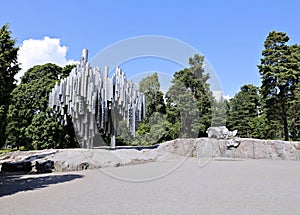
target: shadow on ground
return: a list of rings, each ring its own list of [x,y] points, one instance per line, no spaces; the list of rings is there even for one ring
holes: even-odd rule
[[[6,196],[7,195],[11,195],[19,192],[26,191],[34,190],[44,188],[48,186],[53,184],[57,184],[66,182],[81,178],[83,177],[83,176],[79,174],[75,174],[53,175],[45,175],[47,176],[38,175],[40,176],[34,175],[31,176],[27,174],[25,179],[21,177],[26,175],[17,173],[15,174],[0,174],[0,197]]]
[[[30,161],[38,159],[42,159],[48,156],[55,154],[57,152],[48,152],[50,153],[45,153],[41,154],[31,155],[25,158],[24,160]]]

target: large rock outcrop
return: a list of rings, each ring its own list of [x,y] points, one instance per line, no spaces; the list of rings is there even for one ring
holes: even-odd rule
[[[26,170],[30,171],[32,166],[32,172],[50,172],[53,167],[55,171],[75,171],[87,169],[95,169],[109,167],[114,167],[137,164],[156,161],[166,161],[172,159],[176,159],[180,156],[195,157],[200,159],[203,165],[213,158],[229,158],[252,159],[270,159],[293,160],[300,160],[300,142],[291,142],[276,140],[262,140],[246,138],[239,139],[240,145],[236,148],[228,149],[226,140],[213,138],[200,138],[196,139],[177,139],[160,144],[157,148],[149,149],[144,149],[131,147],[114,150],[94,149],[71,149],[49,150],[20,152],[20,151],[7,153],[0,158],[0,167],[2,164],[2,171],[12,171],[25,170],[21,164],[26,164]]]
[[[263,140],[247,138],[243,138],[239,139],[240,143],[239,147],[228,150],[226,143],[226,140],[221,139],[209,138],[200,138],[198,139],[179,139],[166,142],[161,144],[158,149],[160,153],[165,152],[170,152],[176,154],[185,156],[200,157],[223,157],[238,158],[261,159],[272,159],[295,160],[300,160],[300,142],[292,142],[277,140]]]

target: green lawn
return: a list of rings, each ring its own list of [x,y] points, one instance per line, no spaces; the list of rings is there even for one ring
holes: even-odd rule
[[[8,152],[17,151],[17,148],[12,148],[14,149],[0,149],[0,156]],[[24,147],[20,147],[19,151],[20,150],[21,151],[25,151],[25,148]]]

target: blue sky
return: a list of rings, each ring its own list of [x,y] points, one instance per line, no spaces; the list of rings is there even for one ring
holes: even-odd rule
[[[56,38],[59,46],[67,48],[67,50],[61,50],[65,55],[64,63],[70,60],[79,60],[82,48],[87,48],[91,57],[96,55],[100,51],[110,45],[126,38],[143,35],[159,35],[171,37],[184,41],[204,55],[214,69],[220,80],[225,95],[233,96],[243,84],[251,83],[260,86],[260,80],[256,65],[260,62],[264,41],[269,32],[273,30],[286,32],[291,39],[289,44],[300,43],[300,27],[299,23],[300,17],[299,9],[300,5],[298,1],[257,0],[247,1],[230,0],[190,1],[99,1],[32,1],[2,1],[1,6],[0,25],[9,23],[14,36],[18,41],[19,46],[29,39],[38,40],[44,40],[45,37]],[[133,64],[124,68],[142,72],[153,70],[160,70],[172,72],[178,68],[175,66],[152,61]]]

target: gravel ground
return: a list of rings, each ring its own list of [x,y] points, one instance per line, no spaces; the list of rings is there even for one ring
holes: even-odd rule
[[[156,162],[137,165],[113,168],[108,168],[101,170],[89,170],[77,172],[56,173],[36,175],[0,175],[0,214],[300,214],[300,162],[294,161],[266,160],[229,160],[222,159],[210,161],[206,166],[199,166],[199,160],[195,158],[189,158],[182,163],[178,160],[170,160],[166,162]]]

